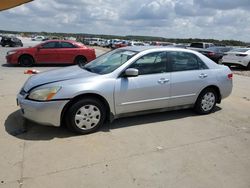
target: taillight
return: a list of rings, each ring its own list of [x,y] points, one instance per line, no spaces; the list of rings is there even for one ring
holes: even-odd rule
[[[208,56],[212,56],[216,54],[213,52],[208,52]]]
[[[228,79],[232,79],[233,77],[233,73],[231,73],[227,75]]]

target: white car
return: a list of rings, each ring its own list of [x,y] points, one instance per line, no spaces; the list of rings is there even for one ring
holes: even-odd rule
[[[31,39],[33,41],[42,41],[46,38],[43,36],[36,36]]]
[[[222,60],[222,64],[228,65],[229,66],[234,65],[246,67],[249,71],[250,69],[250,48],[239,48],[232,50],[226,53],[227,54],[223,56]]]

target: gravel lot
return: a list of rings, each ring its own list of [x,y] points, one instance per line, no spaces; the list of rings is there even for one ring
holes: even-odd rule
[[[10,48],[0,48],[0,126],[0,146],[1,150],[0,161],[0,187],[7,188],[11,187],[34,188],[58,187],[63,188],[74,187],[177,187],[194,188],[198,187],[207,188],[250,188],[250,182],[250,96],[250,77],[234,75],[234,86],[232,95],[217,106],[216,112],[205,116],[197,115],[190,110],[175,111],[121,119],[103,127],[100,131],[90,135],[76,136],[62,127],[58,128],[43,126],[30,122],[24,125],[15,100],[16,94],[29,76],[22,73],[26,68],[9,66],[5,64],[5,54]],[[60,68],[60,66],[37,66],[36,69],[42,71],[54,68]],[[97,48],[97,54],[104,53],[103,49]],[[25,45],[30,45],[28,39]]]

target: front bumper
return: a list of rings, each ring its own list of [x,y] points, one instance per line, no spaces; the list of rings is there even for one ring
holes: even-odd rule
[[[17,57],[16,57],[13,55],[6,55],[6,62],[9,64],[18,64],[18,60]]]
[[[25,96],[18,94],[17,98],[17,102],[21,109],[22,115],[26,118],[40,124],[55,126],[59,127],[61,122],[61,114],[64,107],[69,101],[70,100],[62,100],[43,102],[39,102],[26,99],[25,100]]]

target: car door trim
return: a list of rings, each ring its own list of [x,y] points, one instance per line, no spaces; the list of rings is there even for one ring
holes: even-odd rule
[[[172,97],[164,97],[162,98],[150,99],[135,101],[121,103],[121,105],[128,105],[142,103],[155,101],[168,100]]]
[[[119,104],[122,105],[128,105],[142,103],[155,101],[166,100],[179,98],[188,97],[194,96],[197,94],[193,93],[192,94],[182,95],[174,96],[170,97],[166,97],[153,99],[142,100],[136,101],[126,102]]]
[[[173,99],[179,98],[188,97],[195,96],[197,94],[193,93],[191,94],[182,95],[172,96],[169,98]]]

